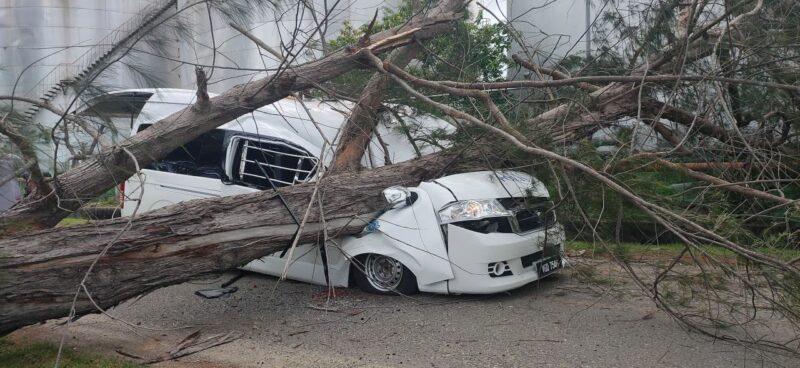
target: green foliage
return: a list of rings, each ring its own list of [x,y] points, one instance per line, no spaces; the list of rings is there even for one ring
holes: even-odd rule
[[[509,63],[507,52],[510,45],[510,38],[503,26],[498,24],[487,24],[479,14],[476,22],[467,19],[457,22],[454,31],[435,38],[424,43],[416,58],[406,70],[424,79],[466,81],[494,81],[503,79]],[[329,83],[329,87],[341,93],[355,98],[359,95],[374,71],[367,69],[352,72],[340,77]],[[413,15],[410,2],[405,2],[397,11],[387,10],[383,18],[377,21],[373,27],[373,33],[401,25]],[[338,37],[329,41],[329,49],[337,49],[356,44],[367,30],[367,25],[355,27],[346,22]],[[408,98],[407,94],[392,84],[385,100],[413,107],[418,111],[438,115],[439,112]],[[474,113],[478,113],[482,110],[468,100],[449,96],[442,96],[437,99],[443,102]],[[433,94],[430,90],[423,93]]]
[[[475,81],[495,81],[504,79],[504,74],[509,65],[508,52],[511,40],[503,25],[487,23],[479,13],[476,20],[463,19],[455,24],[453,31],[424,42],[417,52],[415,60],[405,69],[418,77],[432,80]],[[403,113],[411,115],[426,114],[445,118],[439,110],[409,97],[408,92],[391,82],[384,100],[389,106],[408,106],[412,109],[404,109]],[[369,79],[375,72],[372,68],[350,72],[337,78],[327,84],[327,88],[355,99],[360,95]],[[428,145],[440,146],[440,142],[451,142],[455,147],[472,142],[474,138],[483,133],[480,129],[469,128],[460,130],[454,135],[442,130],[435,130],[425,135],[417,142],[419,146]],[[419,87],[420,92],[433,97],[438,101],[477,116],[489,116],[484,104],[471,99],[452,96]],[[373,33],[401,25],[412,16],[411,2],[405,2],[397,11],[386,10],[384,16],[373,25]],[[367,30],[367,25],[356,27],[346,23],[338,37],[329,41],[329,49],[338,49],[356,44]],[[406,119],[407,126],[396,126],[391,128],[403,131],[415,131],[419,129],[411,119]],[[505,108],[506,100],[499,93],[494,96],[501,109]]]
[[[384,16],[376,21],[372,28],[372,34],[377,33],[400,25],[407,21],[414,14],[410,3],[405,1],[397,10],[389,9],[384,9]],[[368,24],[358,27],[354,27],[351,22],[345,21],[338,37],[329,41],[328,44],[331,49],[338,49],[349,46],[355,45],[368,29]]]
[[[629,169],[615,169],[618,160],[632,154],[624,148],[617,156],[601,155],[590,141],[585,140],[566,150],[567,155],[596,169],[607,170],[619,182],[644,199],[681,214],[689,219],[739,243],[756,247],[786,248],[800,245],[800,218],[790,206],[770,210],[754,218],[749,215],[761,212],[774,204],[736,194],[718,187],[710,188],[704,183],[669,168],[648,166],[647,159],[628,162]],[[675,33],[677,0],[657,0],[651,7],[640,12],[641,22],[633,22],[614,10],[604,13],[594,32],[598,52],[590,59],[573,55],[560,61],[558,68],[574,75],[624,75],[630,72],[631,65],[642,65],[645,58],[664,51],[680,41]],[[511,65],[507,55],[512,39],[503,25],[483,22],[479,14],[477,22],[461,20],[452,32],[425,42],[415,61],[405,68],[413,74],[429,80],[480,81],[502,80]],[[593,179],[571,170],[568,175],[576,191],[577,200],[606,239],[614,239],[617,224],[654,227],[655,223],[651,217]],[[793,105],[784,91],[755,86],[742,85],[729,92],[734,114],[741,123]],[[525,119],[554,106],[546,103],[515,103],[518,96],[505,92],[492,92],[491,96],[513,125],[540,146],[549,147],[548,134],[533,129],[550,129],[525,125]],[[524,167],[550,186],[550,193],[557,193],[555,186],[558,181],[549,166],[516,148],[505,145],[503,150],[487,148],[486,144],[478,146],[496,167]],[[421,92],[457,109],[491,121],[484,103],[421,88]],[[337,78],[327,87],[357,99],[374,70],[364,69]],[[682,88],[672,101],[674,105],[692,111],[707,110],[709,88]],[[454,135],[435,131],[421,143],[451,142],[457,147],[469,144],[485,133],[480,129],[462,127]],[[726,76],[768,81],[797,82],[794,74],[755,68],[743,71],[726,70]],[[410,98],[393,83],[385,99],[392,104],[411,106],[415,112],[441,116],[439,111]],[[396,11],[387,11],[384,17],[375,23],[373,31],[377,32],[400,25],[412,16],[411,6],[407,2]],[[773,40],[776,45],[786,44],[800,27],[788,21],[774,31],[765,28],[753,30],[763,39]],[[356,44],[368,27],[346,24],[338,37],[330,41],[329,48],[334,49]],[[573,105],[572,111],[580,111],[593,103],[584,92],[572,87],[558,88],[558,98]],[[688,162],[740,160],[735,154],[710,150],[679,158]],[[800,184],[782,184],[754,185],[758,189],[783,193],[788,198],[800,198]],[[582,224],[576,204],[568,197],[558,208],[559,219]],[[750,180],[760,174],[747,172],[709,171],[713,175],[734,182]],[[729,56],[733,64],[762,63],[763,54],[740,53]],[[647,84],[643,90],[644,95],[672,94],[673,85]],[[543,89],[531,91],[528,100],[549,101],[551,96]],[[631,129],[621,128],[615,137],[624,143],[631,140]],[[731,46],[722,41],[718,50],[721,61]],[[777,9],[783,1],[765,1],[765,9]],[[700,143],[697,134],[686,139],[686,148]],[[764,123],[778,127],[781,116],[775,115]],[[686,65],[686,73],[704,72],[694,65]],[[407,126],[395,128],[413,132],[417,127]],[[795,55],[797,50],[781,50],[786,55]],[[734,11],[734,16],[750,8]],[[619,254],[625,257],[625,249],[619,249]],[[620,38],[632,41],[619,43]]]
[[[57,227],[67,227],[77,225],[81,225],[89,223],[89,219],[79,218],[67,217],[60,221],[56,226]]]
[[[685,244],[674,243],[648,244],[623,242],[619,245],[609,245],[612,247],[610,251],[616,253],[620,251],[626,253],[628,257],[636,258],[649,257],[660,257],[666,259],[670,259],[678,255],[684,248]],[[586,256],[606,256],[609,252],[600,245],[584,241],[567,241],[566,248],[571,251],[584,251],[591,252]],[[785,249],[769,247],[757,247],[752,250],[786,261],[793,260],[800,256],[800,250],[792,249]],[[733,261],[736,259],[736,254],[729,250],[718,246],[707,244],[700,245],[705,253],[718,259]],[[623,248],[623,250],[616,250],[613,248]]]
[[[6,368],[38,368],[53,367],[58,351],[58,347],[52,344],[39,342],[24,344],[18,344],[10,342],[7,338],[2,338],[0,341],[0,365]],[[95,367],[112,368],[128,368],[143,367],[143,366],[116,359],[90,354],[78,353],[68,348],[64,348],[60,366],[67,368]]]
[[[611,169],[615,179],[645,200],[671,210],[737,243],[757,247],[782,248],[800,248],[800,211],[790,206],[770,210],[756,217],[750,216],[773,206],[774,203],[744,196],[719,187],[709,188],[708,184],[687,176],[680,172],[664,167],[649,165],[649,159],[630,160],[620,169]],[[652,228],[657,225],[651,217],[613,192],[598,184],[596,180],[577,172],[568,172],[569,178],[573,185],[580,207],[586,212],[599,234],[606,239],[615,239],[618,220],[623,224],[623,234],[637,233],[642,228]],[[617,158],[600,155],[589,141],[582,141],[570,152],[570,156],[597,169],[612,167],[617,164]],[[574,224],[589,237],[590,233],[579,213],[577,204],[570,197],[558,209],[559,220]],[[748,180],[747,172],[739,173],[712,169],[708,174],[735,182]],[[798,198],[796,184],[787,184],[781,191],[789,198]],[[702,160],[688,156],[685,160]],[[650,239],[654,241],[654,235],[647,235]],[[767,186],[761,190],[770,190]],[[550,188],[552,194],[556,188]],[[650,234],[649,230],[641,234]],[[645,241],[641,236],[638,240]]]

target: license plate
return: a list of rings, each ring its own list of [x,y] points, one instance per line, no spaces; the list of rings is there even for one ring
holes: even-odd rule
[[[540,262],[537,267],[537,271],[540,277],[546,276],[553,272],[562,267],[562,263],[560,258],[556,257],[552,258],[546,259]]]

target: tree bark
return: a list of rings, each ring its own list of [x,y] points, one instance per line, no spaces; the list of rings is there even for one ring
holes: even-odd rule
[[[561,146],[568,145],[590,136],[595,132],[617,122],[620,118],[634,114],[637,110],[637,91],[632,84],[621,84],[613,83],[596,90],[589,94],[592,107],[589,111],[583,111],[573,118],[569,118],[571,110],[570,104],[562,104],[526,121],[528,134],[544,137],[554,146]]]
[[[69,315],[72,301],[87,270],[113,239],[117,239],[99,260],[85,285],[91,297],[91,301],[82,290],[75,305],[75,316],[98,311],[92,301],[104,310],[125,300],[162,287],[186,281],[204,275],[234,268],[278,250],[290,243],[297,227],[274,191],[266,191],[245,195],[189,201],[163,208],[137,217],[131,222],[125,217],[78,226],[48,229],[0,240],[0,335],[27,325]],[[451,154],[433,154],[416,160],[357,173],[344,173],[327,177],[319,183],[318,194],[322,201],[327,232],[339,236],[357,233],[385,206],[381,193],[384,188],[394,185],[413,186],[423,180],[438,177],[453,162]],[[317,182],[278,189],[294,213],[305,213]],[[320,207],[314,203],[299,242],[316,242],[322,235]],[[469,167],[450,167],[451,172],[460,172]]]
[[[389,84],[389,78],[382,73],[377,72],[372,75],[348,119],[342,130],[330,169],[331,173],[360,170],[361,166],[360,161],[371,140],[374,131],[380,119],[379,112]],[[403,68],[414,58],[419,46],[412,44],[393,51],[389,57],[388,61]]]
[[[333,173],[359,170],[361,166],[360,162],[366,150],[380,120],[380,112],[389,84],[389,77],[381,73],[375,71],[366,85],[342,130],[329,172]],[[413,43],[393,51],[386,60],[401,68],[405,68],[411,60],[415,58],[420,48],[418,44]],[[416,13],[419,8],[418,0],[412,4],[412,12]],[[388,152],[384,152],[385,161],[388,161]],[[387,150],[381,140],[382,149]],[[376,132],[376,136],[380,141],[380,137]],[[364,40],[370,36],[366,34]],[[412,139],[409,143],[414,144]]]
[[[19,150],[30,173],[30,180],[35,183],[37,189],[41,190],[45,187],[44,176],[40,170],[35,148],[31,141],[5,120],[8,116],[0,117],[0,134],[5,135],[17,148]]]
[[[53,226],[68,214],[81,206],[85,201],[93,199],[125,180],[135,172],[137,164],[143,166],[161,158],[176,148],[223,124],[263,106],[277,101],[295,92],[305,90],[364,65],[362,61],[363,53],[368,50],[374,53],[389,51],[417,40],[424,40],[445,32],[462,14],[464,0],[446,0],[427,13],[426,17],[414,18],[404,25],[371,36],[368,44],[345,48],[318,60],[297,66],[290,66],[279,72],[256,81],[239,85],[208,101],[209,109],[198,109],[193,106],[177,112],[155,123],[148,129],[119,145],[104,150],[95,157],[53,179],[54,192],[50,196],[20,204],[0,217],[0,234],[12,234],[26,230]]]

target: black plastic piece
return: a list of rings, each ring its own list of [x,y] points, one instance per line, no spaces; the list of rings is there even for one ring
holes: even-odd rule
[[[229,295],[238,291],[238,287],[225,287],[227,288],[209,289],[199,290],[195,291],[196,295],[203,297],[207,299],[213,299]]]
[[[406,205],[409,206],[411,205],[418,200],[419,196],[418,193],[412,191],[408,197],[406,199]]]

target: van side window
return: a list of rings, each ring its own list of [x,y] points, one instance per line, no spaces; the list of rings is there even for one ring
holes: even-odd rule
[[[174,150],[161,160],[148,165],[148,169],[165,172],[226,180],[224,168],[225,148],[225,131],[217,129],[204,134],[192,141]],[[149,124],[142,124],[138,131],[140,132],[150,126]]]
[[[233,181],[237,183],[260,189],[270,189],[271,187],[267,179],[271,180],[275,187],[281,187],[305,182],[312,178],[317,168],[318,159],[301,147],[285,142],[277,140],[252,139],[241,137],[235,137],[232,142],[236,147],[233,158]]]

